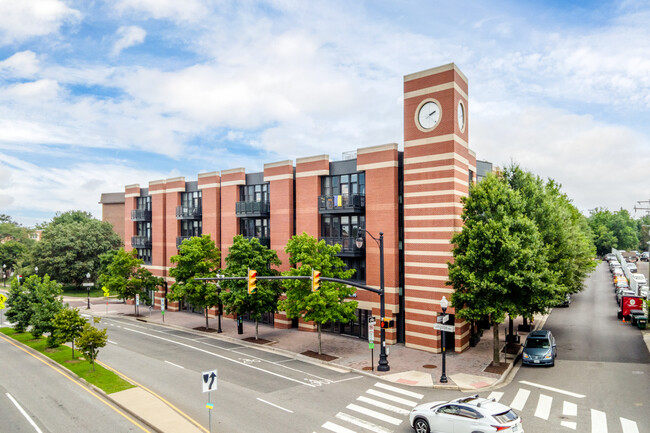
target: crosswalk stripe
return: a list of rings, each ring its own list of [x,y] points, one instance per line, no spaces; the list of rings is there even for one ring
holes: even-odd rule
[[[573,403],[565,401],[563,403],[563,415],[570,416],[577,416],[577,405]]]
[[[639,433],[639,431],[636,422],[626,419],[621,417],[620,419],[622,427],[623,433]]]
[[[493,399],[497,402],[499,402],[504,393],[502,392],[497,392],[495,391],[493,392],[486,398],[490,399],[495,398]]]
[[[591,433],[607,433],[607,421],[605,413],[591,408],[591,420],[592,428]]]
[[[519,389],[515,397],[510,405],[510,407],[516,410],[522,410],[530,394],[530,391],[522,388],[520,389]]]
[[[561,426],[566,427],[571,429],[576,430],[577,426],[577,424],[576,422],[562,421],[560,422]]]
[[[353,404],[349,404],[346,408],[386,422],[396,425],[402,424],[402,420],[393,417],[376,411],[372,410]]]
[[[542,394],[540,394],[537,407],[534,416],[542,419],[547,420],[550,414],[551,407],[553,399],[552,397]]]
[[[583,398],[586,396],[581,394],[580,394],[569,391],[567,391],[560,389],[539,384],[526,381],[519,381],[519,383],[523,384],[554,392],[559,393],[578,398]]]
[[[392,431],[372,423],[352,416],[343,412],[339,412],[336,416],[336,418],[340,419],[347,422],[371,431],[378,433],[392,433]]]
[[[362,396],[361,396],[356,399],[358,400],[371,405],[402,415],[408,415],[410,412],[407,410],[385,403],[375,400]]]
[[[326,422],[326,423],[322,425],[322,427],[333,432],[338,433],[357,433],[354,431],[346,428],[333,423],[329,421]]]
[[[366,393],[389,400],[394,403],[398,403],[406,405],[412,407],[418,403],[416,402],[398,397],[379,391],[372,389],[367,389]]]
[[[404,390],[400,388],[385,384],[381,382],[378,382],[374,385],[377,387],[392,391],[397,393],[405,395],[419,399],[423,399],[424,395],[410,391]]]

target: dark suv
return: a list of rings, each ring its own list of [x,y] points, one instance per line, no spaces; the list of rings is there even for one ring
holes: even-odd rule
[[[536,331],[532,331],[528,336],[525,342],[522,355],[522,363],[526,365],[547,365],[554,366],[555,360],[557,353],[556,342],[551,332],[547,330],[540,330]]]

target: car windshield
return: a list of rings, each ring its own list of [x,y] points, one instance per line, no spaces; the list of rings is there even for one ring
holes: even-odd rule
[[[525,347],[528,348],[550,348],[550,342],[548,339],[542,338],[529,338],[526,340]]]

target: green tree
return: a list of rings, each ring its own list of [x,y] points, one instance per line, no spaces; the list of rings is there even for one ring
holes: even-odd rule
[[[6,304],[8,308],[7,312],[5,313],[8,320],[13,323],[13,328],[18,332],[24,332],[28,329],[33,313],[34,293],[27,287],[29,286],[19,284],[18,280],[14,278],[11,282]]]
[[[110,292],[117,293],[118,297],[125,300],[135,299],[138,294],[143,303],[150,303],[149,294],[150,290],[154,292],[163,284],[163,279],[155,276],[149,271],[142,267],[143,261],[137,258],[137,252],[135,249],[130,252],[126,252],[123,247],[114,255],[112,263],[107,266],[107,274],[101,274],[100,279]],[[137,314],[137,305],[134,304],[134,314]]]
[[[66,343],[71,343],[72,347],[72,359],[74,359],[74,354],[75,340],[80,336],[87,321],[81,316],[78,309],[74,308],[75,309],[64,309],[57,313],[52,320],[54,329],[55,338],[59,341]]]
[[[599,255],[603,255],[611,252],[611,248],[616,248],[622,250],[629,250],[636,249],[639,245],[639,232],[638,223],[632,219],[628,211],[623,209],[616,212],[612,212],[603,208],[597,208],[591,211],[589,219],[589,224],[594,235],[594,241]]]
[[[34,246],[34,264],[38,266],[41,272],[47,273],[54,279],[63,284],[68,284],[80,287],[85,278],[86,273],[90,273],[92,279],[96,279],[100,268],[100,255],[108,251],[117,249],[122,245],[122,241],[114,231],[110,223],[100,221],[92,218],[88,213],[77,211],[70,211],[56,216],[43,230],[42,240]]]
[[[225,311],[229,314],[240,316],[248,312],[251,318],[255,320],[255,338],[259,339],[259,321],[264,313],[273,313],[277,311],[278,300],[283,291],[281,282],[277,280],[261,280],[257,282],[257,292],[249,296],[247,280],[234,280],[232,281],[225,281],[221,283],[223,287],[230,290],[222,293],[222,300]],[[281,273],[272,267],[282,265],[275,250],[270,249],[260,244],[258,239],[254,238],[249,240],[240,235],[233,237],[233,245],[229,247],[229,253],[225,260],[226,264],[224,276],[246,276],[248,269],[256,270],[259,276],[277,276]]]
[[[493,352],[493,361],[497,366],[500,362],[498,325],[504,321],[506,313],[518,313],[522,308],[521,303],[524,291],[529,302],[544,302],[546,295],[546,283],[550,280],[549,271],[546,267],[542,238],[534,221],[526,216],[524,202],[520,194],[509,186],[503,177],[490,174],[483,180],[470,188],[469,196],[463,199],[464,205],[463,216],[464,228],[452,237],[454,262],[449,264],[449,282],[455,289],[451,301],[457,317],[476,322],[488,316],[493,328],[494,339]]]
[[[348,300],[357,290],[344,284],[322,281],[320,291],[312,292],[310,280],[285,280],[286,299],[279,301],[278,308],[286,312],[288,318],[302,317],[306,321],[317,322],[319,353],[322,354],[321,330],[322,324],[331,321],[348,321],[353,319],[357,302]],[[319,241],[313,237],[303,232],[303,234],[293,236],[286,245],[285,250],[290,256],[290,263],[293,267],[282,275],[293,276],[310,276],[313,270],[321,271],[321,277],[348,279],[354,274],[354,269],[346,269],[345,263],[338,256],[341,245],[327,245],[324,240]]]
[[[85,357],[93,366],[93,371],[95,371],[95,361],[99,352],[99,349],[106,346],[107,340],[107,329],[99,329],[86,322],[83,327],[79,335],[76,339],[78,349],[83,353]],[[99,323],[100,318],[94,318],[94,323]]]
[[[179,254],[171,257],[169,262],[177,264],[174,268],[170,269],[169,273],[175,280],[171,287],[167,297],[173,301],[185,300],[195,306],[203,308],[206,322],[205,328],[209,330],[208,310],[219,302],[216,288],[211,284],[194,279],[214,276],[220,265],[220,252],[211,239],[210,235],[199,236],[184,240],[179,249]]]
[[[4,270],[9,274],[10,272],[21,273],[24,267],[29,265],[31,250],[34,244],[33,240],[29,238],[30,230],[13,221],[9,216],[2,214],[0,218],[0,247],[0,266],[5,265]],[[30,270],[34,268],[30,266]]]
[[[53,280],[47,275],[41,280],[38,276],[34,275],[27,278],[25,285],[33,292],[32,315],[30,319],[31,328],[31,332],[35,337],[39,337],[46,333],[49,333],[48,344],[51,348],[57,345],[52,319],[65,307],[61,297],[62,291],[60,284]]]

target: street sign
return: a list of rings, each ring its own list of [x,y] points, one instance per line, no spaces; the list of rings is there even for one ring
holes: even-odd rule
[[[217,369],[205,372],[202,373],[202,389],[204,393],[213,391],[217,390]]]
[[[2,294],[0,294],[0,310],[5,309],[5,305],[4,302],[5,302],[7,298]]]
[[[139,306],[140,296],[141,295],[137,294],[135,296],[136,306]]]
[[[93,287],[94,285],[94,283],[92,282],[86,282],[82,283],[82,286],[85,287]]]
[[[369,344],[369,349],[374,349],[374,344],[375,343],[371,342]]]
[[[446,325],[437,323],[435,324],[434,325],[434,329],[437,330],[449,332],[454,332],[455,330],[455,326],[453,325]]]
[[[442,322],[440,323],[447,323],[449,319],[449,315],[447,314],[446,314],[442,316]]]
[[[165,298],[161,298],[161,312],[164,312],[165,310]]]
[[[375,338],[374,333],[375,320],[374,317],[372,317],[368,319],[368,339],[369,343],[373,343]]]

